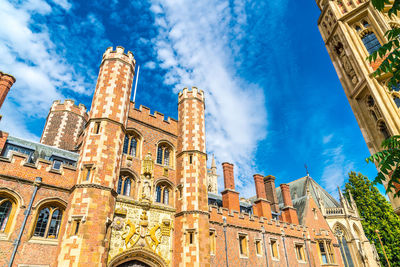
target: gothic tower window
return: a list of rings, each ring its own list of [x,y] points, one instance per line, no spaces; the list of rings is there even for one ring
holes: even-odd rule
[[[54,239],[58,238],[59,229],[61,225],[63,211],[60,207],[53,205],[42,207],[39,211],[36,222],[33,235],[35,237],[50,238]]]
[[[171,197],[172,193],[171,187],[168,183],[164,182],[157,184],[155,192],[155,201],[166,205],[170,205],[171,201]]]
[[[378,128],[381,133],[385,139],[387,139],[391,136],[384,121],[379,121],[378,126]]]
[[[7,196],[0,196],[0,233],[8,232],[9,229],[12,222],[13,216],[15,212],[16,208],[16,202],[11,198]]]
[[[126,196],[134,197],[135,180],[133,179],[132,175],[131,175],[127,173],[122,173],[119,177],[117,187],[117,193]]]
[[[172,167],[172,155],[173,155],[172,151],[173,151],[171,146],[168,144],[164,142],[162,143],[160,143],[157,148],[157,154],[156,163],[162,165],[170,167]]]
[[[363,43],[369,54],[371,54],[378,50],[381,46],[381,45],[374,32],[368,32],[361,38]]]
[[[350,267],[354,266],[351,255],[346,238],[346,232],[342,227],[338,226],[336,226],[334,232],[334,233],[337,238],[342,256],[346,267]]]
[[[132,131],[129,131],[125,136],[123,149],[123,153],[134,157],[139,157],[139,153],[140,147],[139,149],[140,142],[140,138],[138,134]]]

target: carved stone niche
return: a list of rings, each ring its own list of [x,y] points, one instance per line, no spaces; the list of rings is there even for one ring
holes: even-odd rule
[[[351,81],[354,86],[358,83],[358,78],[354,69],[348,57],[345,52],[345,48],[338,35],[334,35],[332,39],[331,45],[332,49],[336,54],[346,74]]]

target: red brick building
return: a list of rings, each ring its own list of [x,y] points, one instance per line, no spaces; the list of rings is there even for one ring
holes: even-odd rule
[[[136,61],[131,52],[125,53],[122,47],[107,49],[103,57],[91,108],[88,114],[84,105],[77,106],[70,99],[62,103],[55,101],[51,108],[39,143],[8,136],[5,132],[1,132],[0,183],[0,266],[47,266],[323,266],[345,266],[338,241],[312,195],[307,193],[303,202],[293,201],[289,184],[282,184],[278,191],[275,186],[275,177],[255,174],[254,178],[257,195],[254,199],[240,199],[235,187],[234,166],[229,163],[222,163],[225,187],[221,194],[215,194],[215,185],[209,187],[211,175],[217,179],[214,165],[212,171],[207,169],[204,110],[205,106],[204,92],[196,88],[182,90],[178,97],[178,120],[171,119],[158,112],[151,113],[145,106],[136,107],[130,99]]]

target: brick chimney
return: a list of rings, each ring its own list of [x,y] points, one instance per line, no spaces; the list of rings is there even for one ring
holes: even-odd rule
[[[222,196],[222,201],[223,207],[228,209],[229,210],[235,210],[239,212],[240,212],[239,195],[239,193],[235,191],[234,174],[233,170],[234,166],[234,165],[230,163],[224,162],[223,164],[222,162],[225,189],[221,192]]]
[[[287,184],[282,184],[280,185],[282,197],[284,205],[283,209],[282,210],[282,220],[289,223],[295,224],[299,224],[297,212],[293,205],[292,199],[290,193],[290,186]]]
[[[264,177],[264,183],[266,196],[267,200],[269,200],[271,204],[271,210],[277,213],[279,212],[279,204],[276,193],[275,184],[275,177],[271,175],[267,175],[269,176]]]
[[[8,74],[7,74],[0,72],[0,109],[10,89],[15,82],[16,81],[14,77]]]
[[[265,217],[269,219],[272,219],[271,206],[271,201],[267,200],[264,183],[264,178],[263,176],[259,174],[254,174],[253,177],[255,182],[256,192],[257,198],[254,203],[254,211],[255,215],[261,217]]]

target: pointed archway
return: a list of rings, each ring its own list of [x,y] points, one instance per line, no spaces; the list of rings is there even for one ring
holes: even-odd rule
[[[132,248],[134,249],[129,249],[125,251],[111,259],[108,265],[110,267],[167,267],[168,265],[164,259],[150,250],[145,248]]]

